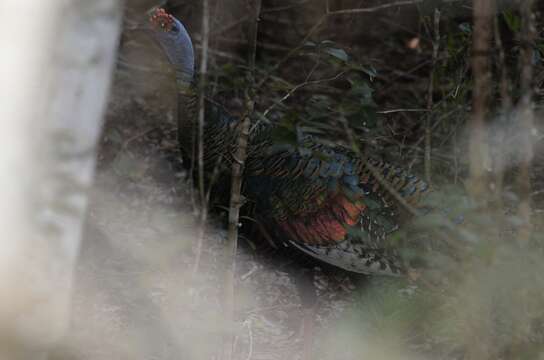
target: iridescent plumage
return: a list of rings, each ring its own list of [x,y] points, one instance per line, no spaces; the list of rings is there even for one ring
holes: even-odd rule
[[[363,159],[356,154],[340,147],[331,147],[319,144],[309,136],[302,136],[297,146],[272,143],[272,126],[261,126],[258,130],[251,133],[248,156],[244,173],[243,195],[251,202],[255,217],[261,224],[263,229],[276,241],[298,249],[320,260],[353,272],[370,274],[399,275],[404,271],[395,250],[384,246],[385,237],[397,229],[405,219],[403,207],[384,186],[384,182],[411,206],[417,208],[421,198],[428,190],[427,184],[402,169],[376,159]],[[152,19],[158,39],[176,70],[179,92],[179,136],[182,149],[189,156],[193,155],[194,134],[197,127],[196,98],[186,74],[187,59],[175,60],[177,56],[194,58],[193,53],[182,55],[183,50],[192,49],[186,42],[190,40],[188,36],[178,36],[181,23],[160,11],[155,13]],[[208,101],[204,131],[204,158],[209,172],[218,163],[227,164],[233,161],[232,155],[239,119],[232,117],[222,107]],[[171,23],[178,32],[170,37]],[[376,170],[381,179],[376,178]]]

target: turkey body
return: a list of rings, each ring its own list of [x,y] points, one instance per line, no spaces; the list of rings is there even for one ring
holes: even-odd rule
[[[394,248],[386,247],[384,242],[387,236],[396,230],[406,219],[408,214],[372,174],[371,167],[378,171],[383,180],[389,183],[411,206],[417,206],[422,195],[428,191],[428,185],[400,168],[375,159],[362,159],[354,153],[340,147],[329,147],[315,142],[307,135],[297,146],[274,144],[252,153],[248,159],[244,179],[244,195],[254,203],[254,215],[273,238],[298,249],[320,260],[349,271],[366,274],[399,275],[403,273],[403,267]]]
[[[273,241],[304,252],[317,259],[349,271],[366,274],[401,275],[405,270],[395,250],[385,246],[385,238],[401,226],[406,217],[406,211],[384,186],[384,181],[392,188],[411,206],[418,207],[420,200],[428,191],[428,185],[403,169],[373,158],[364,158],[341,147],[332,147],[317,143],[309,136],[300,136],[297,145],[272,143],[273,125],[263,125],[250,134],[249,150],[243,177],[243,195],[251,204],[253,215],[262,229]],[[157,38],[176,70],[178,85],[178,95],[179,137],[182,150],[189,159],[195,152],[195,134],[198,128],[197,123],[196,95],[192,86],[192,70],[186,65],[192,62],[193,54],[184,54],[189,48],[187,42],[188,36],[182,24],[176,19],[163,14],[158,16]],[[206,102],[204,134],[204,160],[208,176],[217,165],[231,164],[237,133],[237,126],[240,120],[230,115],[220,106],[211,102]],[[224,171],[225,177],[231,176],[229,171]]]

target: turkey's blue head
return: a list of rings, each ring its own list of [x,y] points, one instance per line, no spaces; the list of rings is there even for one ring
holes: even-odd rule
[[[187,31],[181,22],[161,8],[157,8],[152,12],[149,20],[155,36],[166,53],[169,61],[174,67],[176,71],[176,76],[177,80],[186,83],[190,82],[193,78],[194,74],[194,51],[191,39]]]

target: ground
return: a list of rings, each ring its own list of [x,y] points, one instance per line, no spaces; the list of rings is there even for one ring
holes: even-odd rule
[[[95,187],[91,192],[89,214],[76,277],[72,330],[61,352],[77,359],[175,359],[183,358],[198,359],[213,359],[217,350],[223,276],[225,266],[222,261],[226,233],[219,214],[212,215],[204,240],[202,261],[197,272],[193,274],[195,240],[196,236],[195,222],[197,218],[191,202],[192,191],[181,163],[176,138],[173,110],[158,104],[160,96],[143,98],[121,95],[115,88],[113,98],[109,108],[99,154],[98,170]],[[236,359],[295,359],[300,356],[302,345],[301,329],[303,312],[292,274],[297,268],[287,264],[292,261],[270,252],[257,253],[246,243],[242,243],[236,258],[236,300],[238,329],[235,348]],[[354,285],[348,274],[325,274],[317,268],[315,282],[319,290],[317,312],[317,334],[339,317],[352,300]]]

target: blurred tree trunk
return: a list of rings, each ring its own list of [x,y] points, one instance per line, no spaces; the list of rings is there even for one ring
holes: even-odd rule
[[[474,0],[473,5],[474,28],[473,35],[472,64],[472,69],[474,78],[473,103],[473,112],[470,124],[470,147],[469,151],[470,159],[470,177],[469,190],[474,198],[481,202],[488,199],[488,194],[489,170],[491,169],[489,151],[489,147],[486,126],[491,85],[491,75],[489,63],[489,58],[491,49],[493,22],[493,0]]]
[[[492,83],[491,81],[490,58],[492,46],[494,6],[494,0],[473,0],[473,17],[474,25],[473,30],[472,69],[474,80],[472,103],[472,117],[469,124],[470,136],[469,150],[470,166],[469,192],[482,210],[488,210],[488,203],[491,199],[489,184],[491,166],[487,125],[487,119],[489,108],[489,100]],[[474,336],[474,332],[481,333],[481,322],[474,318],[471,327],[476,330],[467,332],[466,344],[468,344],[465,359],[470,360],[484,360],[490,358],[491,350],[486,342]],[[495,237],[491,228],[490,233],[478,232],[482,238]]]
[[[68,324],[73,273],[79,247],[87,199],[86,193],[92,182],[95,162],[95,151],[110,82],[121,19],[121,8],[118,0],[56,0],[32,2],[16,0],[1,0],[0,5],[0,40],[3,50],[0,59],[0,117],[3,126],[0,135],[0,224],[3,239],[0,251],[0,359],[41,359],[46,357],[47,352],[64,334]]]

